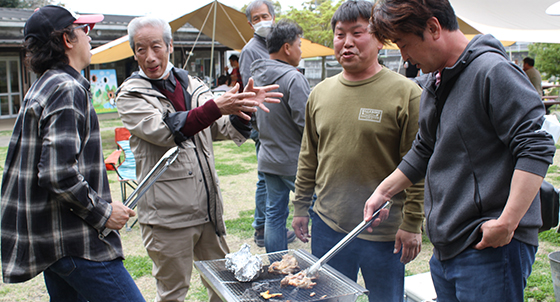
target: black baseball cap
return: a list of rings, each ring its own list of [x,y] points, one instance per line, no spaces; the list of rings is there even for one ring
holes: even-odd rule
[[[36,10],[26,22],[24,28],[24,36],[26,41],[29,37],[33,37],[43,42],[48,41],[52,32],[56,30],[61,30],[73,24],[89,24],[91,30],[95,23],[101,22],[104,18],[104,16],[100,14],[78,15],[61,6],[51,5],[47,5]]]

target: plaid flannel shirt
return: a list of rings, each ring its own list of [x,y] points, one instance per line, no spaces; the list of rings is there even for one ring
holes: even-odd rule
[[[5,283],[22,282],[32,278],[43,271],[59,259],[68,256],[79,257],[94,261],[109,261],[123,256],[119,234],[113,232],[106,237],[99,236],[112,212],[110,192],[103,157],[98,120],[90,99],[89,82],[69,65],[60,68],[48,70],[32,85],[24,100],[15,124],[6,159],[1,189],[1,251],[3,278]]]

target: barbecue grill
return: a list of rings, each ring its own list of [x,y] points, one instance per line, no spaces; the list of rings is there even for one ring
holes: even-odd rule
[[[224,301],[232,302],[237,301],[243,302],[270,301],[337,301],[341,302],[354,301],[362,294],[368,294],[367,290],[328,265],[324,265],[318,273],[315,286],[311,289],[301,289],[291,286],[281,287],[280,281],[286,276],[268,273],[268,266],[273,262],[282,260],[282,256],[288,253],[293,255],[297,260],[302,271],[314,264],[318,259],[303,249],[298,250],[289,250],[259,255],[263,263],[263,270],[258,278],[251,282],[241,282],[236,280],[233,273],[225,269],[225,259],[202,261],[195,261],[194,265],[201,275]],[[282,293],[282,297],[266,300],[259,295],[267,290],[271,293]]]

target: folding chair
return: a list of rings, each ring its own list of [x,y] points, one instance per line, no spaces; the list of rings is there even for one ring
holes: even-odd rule
[[[136,172],[136,165],[133,153],[130,148],[130,144],[129,140],[131,135],[127,129],[123,127],[119,127],[115,129],[115,141],[117,145],[117,148],[105,161],[107,171],[116,171],[120,183],[122,200],[123,204],[127,197],[127,187],[133,190],[137,187]],[[124,161],[120,162],[120,156],[124,151]]]
[[[117,145],[117,149],[105,160],[106,170],[109,171],[115,171],[117,175],[120,185],[122,202],[126,205],[127,195],[127,188],[134,190],[137,188],[136,171],[136,165],[134,156],[131,150],[129,141],[131,134],[125,127],[119,127],[115,129],[115,141]],[[137,220],[129,227],[127,226],[127,230],[129,230],[133,227]],[[124,161],[121,161],[121,154],[124,153]]]
[[[136,207],[138,201],[146,192],[168,168],[176,159],[179,153],[179,147],[173,147],[167,151],[150,171],[144,178],[136,188],[130,195],[123,203],[130,208],[133,209]],[[107,228],[101,233],[106,237],[112,230]],[[131,227],[135,224],[137,220],[136,220]]]

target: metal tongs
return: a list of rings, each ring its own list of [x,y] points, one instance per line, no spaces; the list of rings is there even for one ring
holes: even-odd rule
[[[383,209],[389,209],[393,202],[389,200],[384,203],[378,210],[373,213],[372,218],[368,221],[363,221],[350,232],[340,241],[315,263],[310,267],[306,269],[305,275],[310,278],[315,277],[317,273],[322,267],[326,263],[335,255],[347,245],[364,230],[369,227]]]
[[[138,201],[146,192],[157,180],[177,158],[179,153],[179,149],[177,146],[168,150],[160,159],[156,164],[144,178],[142,181],[125,201],[124,205],[129,207],[130,209],[134,209]],[[103,232],[98,236],[102,237],[106,237],[113,229],[105,228]]]

